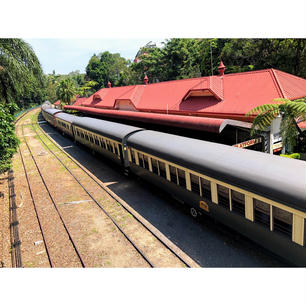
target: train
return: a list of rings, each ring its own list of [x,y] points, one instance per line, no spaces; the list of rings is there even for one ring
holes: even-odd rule
[[[171,196],[178,202],[187,207],[193,217],[206,215],[232,229],[279,256],[292,265],[306,267],[306,163],[302,161],[234,147],[216,143],[169,134],[104,120],[87,117],[78,117],[53,108],[43,104],[41,111],[46,121],[59,130],[85,146],[118,164],[126,174],[132,173],[163,190]]]

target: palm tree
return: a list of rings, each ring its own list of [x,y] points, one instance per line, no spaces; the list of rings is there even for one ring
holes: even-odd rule
[[[302,132],[297,123],[306,119],[306,98],[303,98],[292,101],[287,99],[274,99],[279,103],[271,104],[266,104],[258,106],[249,111],[245,116],[257,115],[254,120],[251,131],[251,135],[261,132],[265,130],[270,126],[272,122],[276,117],[281,116],[282,118],[281,122],[280,131],[282,138],[283,145],[284,147],[288,146],[289,153],[294,148],[297,143],[298,136],[301,139],[305,137],[304,133]]]
[[[32,80],[33,76],[42,82],[42,70],[38,59],[30,45],[21,39],[5,39],[1,38],[0,41],[0,100],[6,104],[10,102],[16,102],[25,91]]]
[[[75,100],[76,94],[76,89],[74,84],[72,80],[68,78],[60,81],[57,88],[57,95],[61,102],[61,107],[63,110],[63,106],[69,104],[73,101]]]

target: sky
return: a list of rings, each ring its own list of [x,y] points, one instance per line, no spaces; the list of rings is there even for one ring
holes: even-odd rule
[[[45,74],[51,74],[54,69],[56,74],[68,74],[68,73],[79,69],[81,73],[85,73],[85,69],[92,55],[95,53],[97,54],[101,52],[108,51],[111,53],[119,53],[124,58],[133,60],[140,47],[141,47],[151,41],[156,43],[158,47],[166,39],[146,38],[138,39],[134,38],[128,39],[106,39],[108,38],[100,39],[63,39],[45,38],[41,39],[24,39],[31,45],[39,59]]]

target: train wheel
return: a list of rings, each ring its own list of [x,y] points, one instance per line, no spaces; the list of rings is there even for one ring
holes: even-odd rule
[[[192,207],[190,209],[190,213],[193,218],[197,218],[198,217],[198,213],[196,209]]]

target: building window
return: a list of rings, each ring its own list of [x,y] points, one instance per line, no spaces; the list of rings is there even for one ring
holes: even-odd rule
[[[200,191],[199,177],[193,174],[190,174],[191,186],[191,188],[192,192],[196,193],[200,195],[201,194]]]
[[[270,205],[257,199],[253,199],[254,207],[254,221],[257,223],[259,223],[269,228],[270,228]]]
[[[218,199],[218,201],[219,205],[229,209],[230,207],[229,192],[229,188],[219,185],[217,185]]]
[[[239,192],[232,190],[231,191],[232,207],[232,211],[240,215],[245,216],[245,195]]]
[[[273,207],[273,230],[280,233],[290,237],[292,236],[292,217],[293,219],[292,213],[288,212],[277,207]]]
[[[210,200],[211,200],[211,185],[210,181],[207,180],[203,178],[200,178],[201,186],[202,197],[204,197]]]

